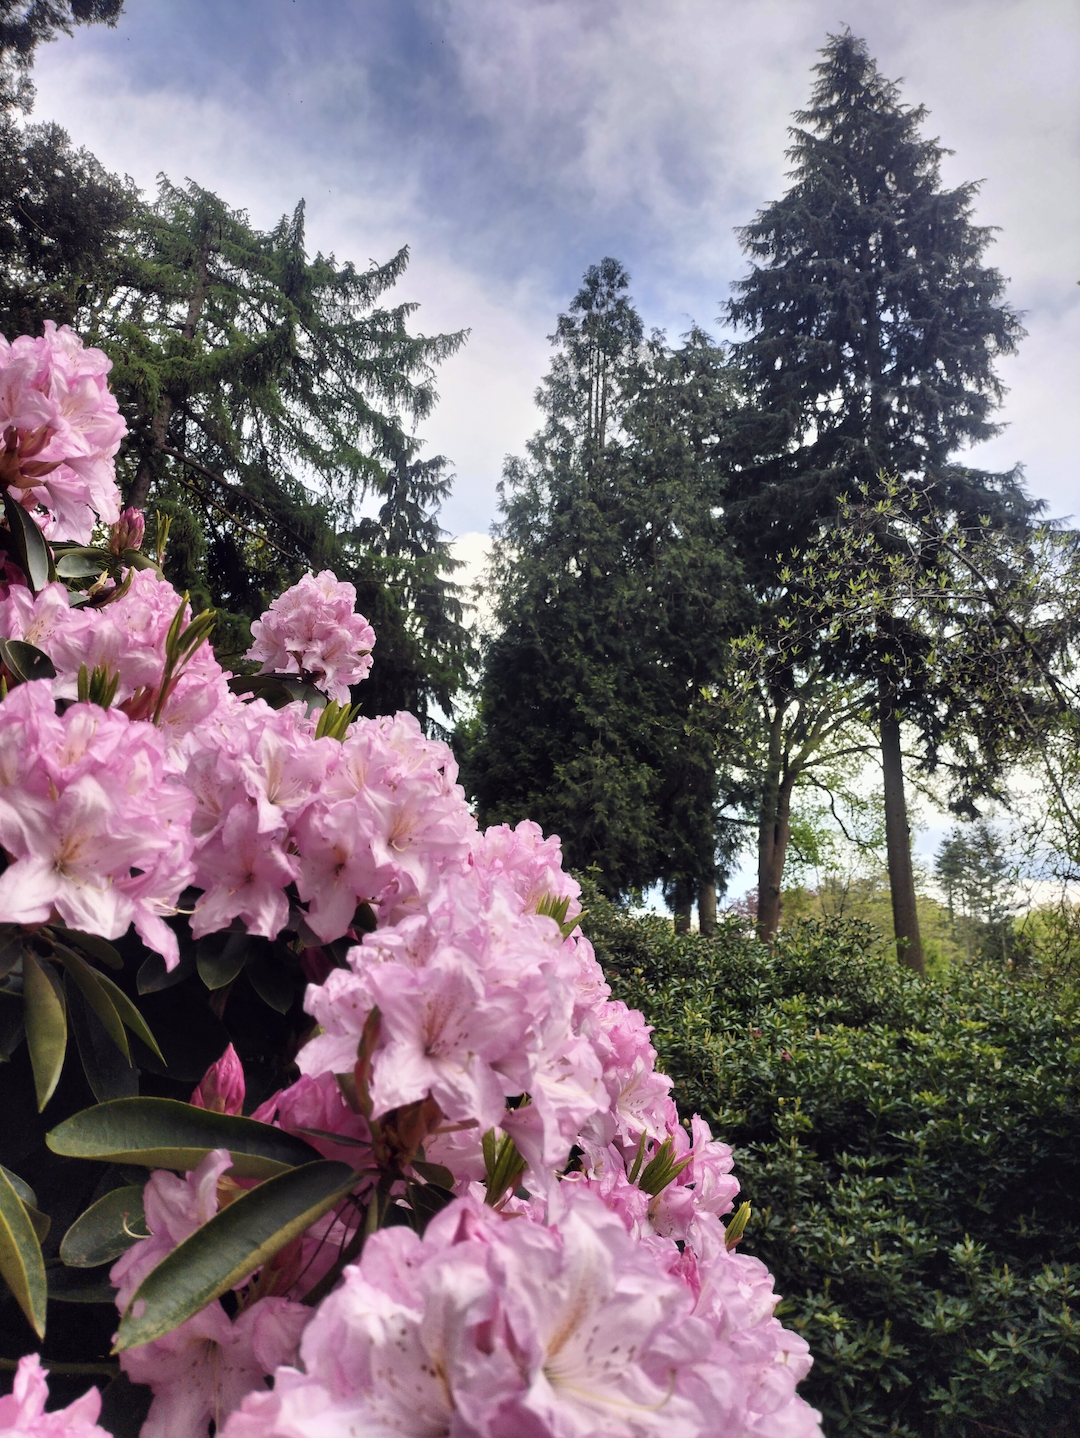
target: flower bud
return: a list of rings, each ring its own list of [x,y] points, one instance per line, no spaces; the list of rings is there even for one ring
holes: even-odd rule
[[[231,1043],[219,1060],[208,1069],[201,1082],[192,1094],[190,1102],[193,1106],[219,1113],[238,1114],[242,1112],[246,1089],[243,1067]]]
[[[110,527],[109,550],[119,556],[129,549],[138,550],[142,545],[145,529],[144,515],[141,511],[133,507],[128,507],[122,512],[118,521]]]

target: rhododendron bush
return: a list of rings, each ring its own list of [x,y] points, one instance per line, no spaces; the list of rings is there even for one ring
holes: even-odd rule
[[[23,1178],[0,1170],[0,1270],[31,1326],[43,1334],[47,1298],[64,1296],[64,1267],[107,1275],[119,1315],[114,1346],[126,1383],[150,1389],[144,1438],[350,1434],[525,1438],[547,1435],[811,1435],[818,1418],[794,1391],[809,1365],[805,1342],[781,1326],[768,1270],[735,1248],[746,1220],[729,1151],[699,1118],[679,1119],[640,1014],[615,1001],[580,927],[579,885],[562,870],[559,843],[529,823],[479,832],[462,796],[452,755],[409,715],[356,719],[349,691],[370,669],[375,636],[334,574],[306,575],[255,624],[250,675],[223,673],[207,643],[213,616],[193,615],[160,571],[168,533],[160,523],[150,556],[141,515],[121,511],[110,464],[123,428],[104,382],[108,362],[64,329],[0,349],[5,581],[0,590],[0,954],[5,1002],[22,1005],[7,1051],[24,1054],[43,1110],[64,1074],[69,1024],[95,1105],[63,1116],[47,1135],[52,1154],[97,1163],[93,1202],[70,1224],[48,1271],[39,1245],[48,1221]],[[223,1042],[194,1087],[185,1086],[181,1019],[153,1000],[202,984],[212,1035],[246,1002],[278,1017],[278,1086],[266,1093],[267,1061],[241,1024],[253,1068]],[[96,1393],[47,1415],[38,1358],[24,1359],[0,1427],[98,1434]]]

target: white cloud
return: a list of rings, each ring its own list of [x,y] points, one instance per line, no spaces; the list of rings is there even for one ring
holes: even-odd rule
[[[38,115],[58,119],[108,165],[151,187],[157,170],[195,178],[265,226],[306,196],[309,244],[361,263],[410,243],[413,259],[399,295],[422,302],[416,325],[427,332],[472,327],[469,345],[440,371],[441,406],[425,430],[431,451],[447,453],[459,477],[444,520],[455,531],[482,531],[491,520],[503,454],[519,451],[538,422],[531,395],[548,361],[547,335],[586,265],[610,253],[627,262],[645,320],[681,332],[690,317],[708,326],[746,265],[731,231],[783,191],[790,112],[807,101],[816,49],[842,24],[832,0],[409,0],[297,7],[280,0],[140,0],[114,31],[93,28],[44,48],[37,67]],[[971,458],[1000,468],[1024,460],[1030,485],[1058,513],[1080,510],[1076,500],[1075,404],[1080,298],[1075,250],[1080,192],[1075,100],[1080,16],[1066,0],[857,0],[845,12],[889,77],[904,76],[903,96],[931,108],[927,131],[958,152],[944,166],[948,184],[986,176],[976,219],[1003,227],[992,259],[1012,280],[1010,299],[1026,313],[1030,338],[1000,372],[1012,389],[1002,416],[1010,429]]]

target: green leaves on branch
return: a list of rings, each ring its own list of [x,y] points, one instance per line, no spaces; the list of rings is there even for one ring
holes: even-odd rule
[[[23,1017],[39,1110],[43,1109],[54,1092],[64,1065],[68,1039],[68,997],[53,964],[58,963],[127,1065],[132,1063],[127,1033],[131,1032],[164,1063],[155,1038],[135,1005],[119,986],[88,962],[84,953],[115,969],[123,968],[119,954],[105,940],[58,926],[43,927],[35,932],[32,939],[19,928],[6,926],[0,938],[0,976],[13,974],[6,984],[18,983],[18,975],[11,972],[21,966]],[[103,1098],[93,1057],[86,1049],[76,1013],[72,1015],[80,1041],[84,1068],[95,1095]],[[52,952],[43,953],[46,944]]]
[[[355,1171],[345,1164],[320,1159],[276,1176],[239,1197],[170,1253],[142,1282],[121,1321],[115,1351],[123,1351],[163,1336],[243,1280],[347,1196],[358,1181]]]
[[[316,1150],[300,1139],[274,1127],[249,1118],[219,1114],[172,1099],[141,1097],[110,1101],[70,1117],[47,1135],[49,1149],[63,1156],[184,1171],[194,1169],[213,1149],[226,1148],[233,1159],[233,1173],[240,1178],[269,1178],[319,1157]]]
[[[208,639],[216,621],[216,613],[212,610],[204,610],[185,625],[184,617],[190,595],[185,591],[170,626],[165,643],[165,665],[152,720],[157,725],[164,707],[183,669],[203,642]]]

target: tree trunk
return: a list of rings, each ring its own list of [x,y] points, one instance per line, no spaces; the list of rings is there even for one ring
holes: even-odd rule
[[[888,870],[897,950],[900,961],[921,975],[926,971],[918,921],[910,843],[910,833],[905,800],[900,731],[891,690],[886,680],[882,679],[879,685],[879,710],[884,789]]]
[[[716,886],[714,882],[706,882],[699,885],[698,896],[699,932],[704,936],[714,936],[717,931],[717,901]]]
[[[692,889],[689,883],[683,880],[676,881],[674,907],[675,911],[674,926],[676,935],[686,934],[690,933],[692,910]]]
[[[175,405],[172,395],[163,392],[151,422],[151,450],[142,456],[127,501],[129,505],[141,510],[145,508],[154,474],[166,444],[169,424]],[[193,339],[206,302],[208,287],[208,266],[211,249],[211,235],[207,228],[200,246],[192,291],[190,295],[187,315],[181,332],[182,338],[188,341]]]
[[[783,709],[779,705],[770,727],[769,755],[759,816],[758,853],[758,896],[757,933],[765,943],[774,939],[780,923],[782,908],[782,881],[787,848],[790,838],[790,802],[793,777],[784,773],[782,762]]]

